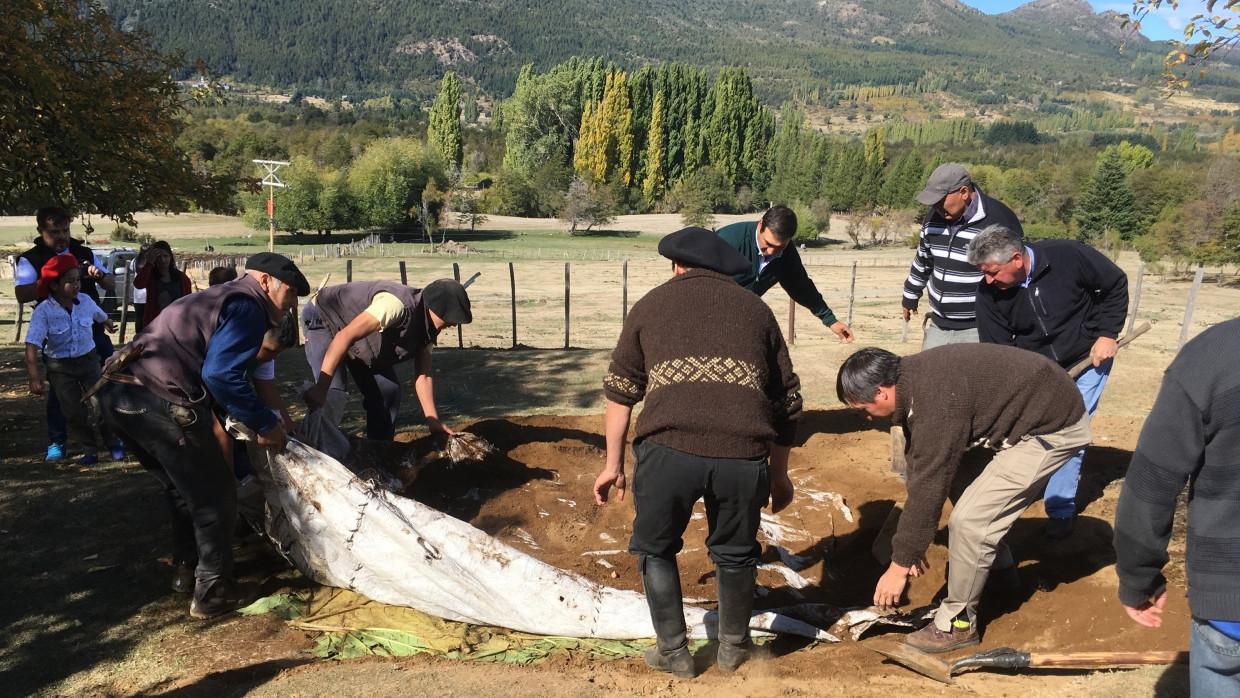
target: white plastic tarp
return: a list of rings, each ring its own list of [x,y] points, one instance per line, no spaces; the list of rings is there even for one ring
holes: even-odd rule
[[[536,559],[459,520],[410,499],[368,485],[334,459],[298,441],[289,441],[287,449],[279,453],[261,448],[251,449],[256,474],[263,483],[268,507],[267,532],[286,557],[306,576],[318,583],[348,589],[384,603],[411,607],[446,619],[545,635],[615,639],[649,638],[654,634],[643,594],[606,587]],[[772,612],[754,615],[751,628],[834,641],[832,634],[798,620]],[[686,605],[685,614],[692,638],[715,637],[714,612]]]

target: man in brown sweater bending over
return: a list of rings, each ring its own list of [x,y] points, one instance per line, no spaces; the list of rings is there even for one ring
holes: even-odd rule
[[[908,645],[930,653],[946,652],[979,643],[975,609],[996,556],[1007,558],[995,568],[1014,564],[1002,539],[1029,505],[1038,499],[1048,478],[1090,440],[1089,420],[1079,391],[1063,369],[1049,359],[1030,351],[993,344],[951,344],[902,358],[882,349],[868,348],[856,352],[842,364],[836,381],[839,400],[865,412],[869,418],[886,417],[905,430],[908,498],[894,537],[891,565],[875,586],[874,604],[891,607],[900,601],[909,577],[925,572],[924,556],[934,537],[945,500],[953,494],[954,507],[949,519],[947,594],[930,624],[905,638]],[[979,474],[958,469],[963,453],[975,445],[998,451]],[[968,371],[944,371],[942,366],[968,366]]]
[[[645,399],[634,433],[636,518],[628,551],[640,557],[638,563],[658,644],[644,655],[648,666],[689,679],[696,674],[689,650],[676,556],[696,500],[704,498],[709,530],[706,544],[717,571],[716,584],[719,604],[718,667],[734,672],[750,652],[749,626],[760,547],[756,540],[761,510],[770,499],[774,513],[791,503],[794,487],[786,471],[801,407],[800,386],[774,315],[762,300],[729,277],[747,268],[749,262],[712,231],[689,227],[662,239],[658,251],[673,261],[673,278],[649,292],[629,312],[604,382],[606,399],[606,465],[593,486],[598,505],[605,504],[613,487],[619,500],[625,494],[624,451],[632,406]]]

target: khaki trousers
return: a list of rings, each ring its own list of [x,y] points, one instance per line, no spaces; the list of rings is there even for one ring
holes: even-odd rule
[[[948,520],[949,535],[947,595],[937,611],[934,620],[936,627],[944,631],[950,630],[953,619],[965,610],[971,622],[975,620],[977,605],[1002,539],[1029,506],[1040,498],[1046,483],[1054,472],[1092,440],[1087,413],[1075,424],[1050,434],[1026,438],[1013,446],[998,452],[959,497]]]

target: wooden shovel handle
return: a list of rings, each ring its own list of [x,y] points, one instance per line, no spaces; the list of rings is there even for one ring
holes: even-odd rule
[[[1145,322],[1124,337],[1117,341],[1117,349],[1122,348],[1149,330],[1151,326],[1149,322]],[[1087,357],[1076,364],[1069,370],[1069,374],[1074,380],[1079,376],[1093,364],[1093,357]]]
[[[1142,665],[1157,665],[1183,663],[1189,662],[1189,651],[1148,651],[1146,652],[1086,652],[1064,653],[1030,653],[1030,667],[1100,667]]]

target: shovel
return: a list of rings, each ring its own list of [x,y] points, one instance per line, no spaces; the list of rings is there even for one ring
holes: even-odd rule
[[[1144,665],[1160,665],[1189,662],[1189,651],[1104,652],[1046,653],[1028,653],[1005,647],[968,656],[949,662],[916,649],[906,644],[874,639],[863,646],[927,677],[946,684],[954,684],[952,674],[964,668],[987,667],[1015,669],[1053,667],[1075,669],[1111,668]]]

